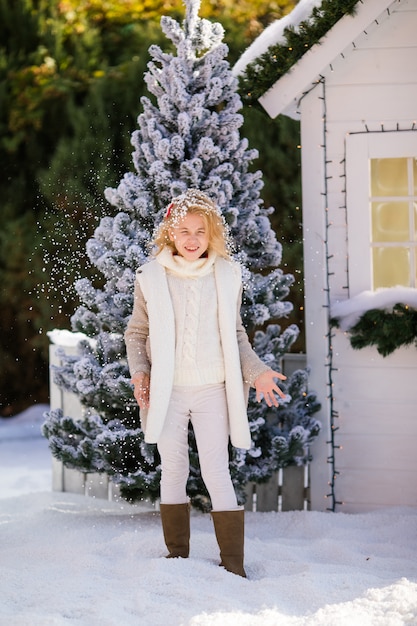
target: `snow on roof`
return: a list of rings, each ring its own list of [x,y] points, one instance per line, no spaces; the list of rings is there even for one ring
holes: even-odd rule
[[[391,14],[388,6],[397,4],[399,0],[357,0],[354,15],[347,13],[335,23],[319,43],[309,48],[305,53],[295,64],[291,70],[282,75],[277,75],[276,82],[266,89],[262,96],[257,96],[260,103],[269,115],[273,118],[282,113],[295,119],[300,119],[300,112],[299,103],[304,95],[316,86],[323,75],[333,71],[336,63],[343,63],[348,58],[349,54],[356,46],[354,42],[363,35],[369,36],[373,30],[379,27]],[[243,63],[235,66],[234,71],[243,73],[245,68],[251,61],[250,55],[262,62],[263,47],[272,45],[272,32],[268,33],[269,27],[274,33],[274,37],[280,37],[285,39],[284,32],[286,27],[291,26],[297,30],[297,26],[304,20],[312,16],[315,6],[323,4],[317,0],[301,0],[289,16],[287,21],[283,24],[286,17],[267,28],[262,34],[242,56]],[[283,42],[278,40],[273,43],[280,45]]]
[[[253,42],[242,55],[233,68],[233,72],[236,76],[240,74],[245,70],[246,66],[266,52],[270,46],[284,41],[284,30],[289,27],[296,29],[299,24],[305,20],[311,15],[314,8],[321,5],[322,0],[300,0],[293,10],[287,15],[269,25]]]

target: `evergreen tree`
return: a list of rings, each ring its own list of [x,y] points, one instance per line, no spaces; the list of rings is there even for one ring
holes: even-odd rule
[[[54,455],[67,465],[85,471],[105,472],[120,484],[125,498],[159,497],[159,460],[155,446],[144,444],[126,362],[123,335],[133,305],[133,287],[136,268],[148,260],[148,244],[172,197],[191,187],[202,189],[220,206],[229,225],[236,247],[236,257],[243,266],[244,280],[243,320],[260,357],[274,369],[280,369],[280,360],[297,338],[298,328],[292,324],[281,334],[280,327],[270,322],[288,314],[293,306],[285,301],[294,278],[280,270],[281,247],[271,227],[269,216],[272,210],[264,208],[260,195],[263,183],[260,171],[250,172],[250,166],[257,155],[239,135],[243,120],[238,111],[242,107],[237,91],[237,81],[230,70],[222,25],[198,17],[199,0],[188,0],[186,18],[182,26],[169,16],[161,19],[162,29],[177,51],[167,53],[154,44],[149,50],[152,60],[144,77],[151,96],[141,98],[143,110],[138,119],[138,129],[132,134],[134,172],[126,173],[117,188],[108,188],[104,194],[116,213],[103,218],[87,245],[87,252],[92,264],[100,272],[102,285],[97,288],[89,278],[77,280],[76,290],[82,304],[72,317],[72,329],[86,335],[77,357],[62,355],[63,365],[55,370],[55,381],[63,388],[76,394],[85,408],[84,416],[65,417],[60,410],[50,412],[43,428]],[[279,467],[291,463],[304,463],[308,457],[308,443],[318,435],[320,425],[312,416],[318,409],[316,398],[307,392],[307,372],[298,370],[286,383],[287,401],[277,409],[269,409],[250,397],[249,416],[254,446],[250,451],[231,450],[232,473],[239,496],[243,499],[243,487],[248,480],[264,481]],[[202,508],[208,508],[208,495],[201,480],[192,432],[190,428],[191,471],[188,490],[193,502]]]
[[[161,10],[176,18],[183,15],[182,0],[96,0],[89,2],[50,0],[0,0],[0,193],[2,200],[2,228],[0,232],[0,306],[5,311],[0,320],[0,357],[3,367],[0,382],[0,415],[13,415],[36,402],[48,402],[48,340],[46,332],[56,327],[67,327],[77,301],[72,284],[81,271],[86,272],[85,242],[94,232],[104,204],[104,186],[115,185],[130,166],[129,136],[136,126],[139,96],[144,92],[143,77],[150,43],[164,41],[159,25]],[[233,63],[259,32],[273,20],[282,17],[293,5],[296,0],[252,0],[248,3],[204,3],[204,17],[221,21],[226,26],[229,55]],[[272,144],[275,154],[281,151],[280,136],[264,129],[268,119],[263,114],[258,135],[246,135],[265,154],[264,145]],[[288,211],[283,194],[271,190],[269,197],[279,197],[281,216],[292,214],[293,200]],[[20,382],[22,364],[32,374],[23,387]],[[287,254],[288,271],[298,273],[300,254],[294,266]],[[263,196],[268,207],[267,189]],[[244,116],[255,109],[247,107]],[[270,174],[262,167],[265,179]],[[249,120],[250,130],[256,126]]]

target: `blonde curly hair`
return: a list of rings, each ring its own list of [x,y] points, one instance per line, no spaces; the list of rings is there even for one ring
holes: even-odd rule
[[[188,189],[186,192],[174,198],[168,206],[164,218],[157,228],[150,245],[153,250],[153,254],[156,255],[164,248],[168,246],[175,252],[175,244],[171,240],[169,236],[170,230],[178,225],[187,214],[193,214],[200,215],[203,219],[208,233],[209,243],[208,250],[213,251],[218,255],[224,258],[230,258],[232,250],[232,244],[228,227],[218,207],[204,192],[194,189]]]

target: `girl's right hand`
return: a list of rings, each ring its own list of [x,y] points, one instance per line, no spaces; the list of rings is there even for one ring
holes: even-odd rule
[[[286,380],[286,376],[279,372],[272,370],[268,370],[259,375],[254,384],[256,391],[256,398],[259,403],[263,397],[266,403],[269,407],[273,406],[278,407],[278,401],[275,394],[277,394],[281,399],[285,400],[286,396],[284,392],[276,385],[275,378],[282,380]]]
[[[141,372],[136,372],[132,378],[131,381],[134,386],[134,396],[138,404],[141,409],[149,408],[149,396],[150,378],[148,374]]]

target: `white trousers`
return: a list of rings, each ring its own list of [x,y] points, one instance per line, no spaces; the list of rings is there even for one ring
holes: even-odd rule
[[[189,472],[188,424],[191,420],[195,436],[202,478],[210,495],[213,511],[231,510],[238,508],[236,496],[230,474],[228,445],[229,433],[226,397],[224,384],[185,387],[176,385],[173,389],[164,426],[157,445],[161,460],[161,504],[179,504],[187,502],[186,488]]]

